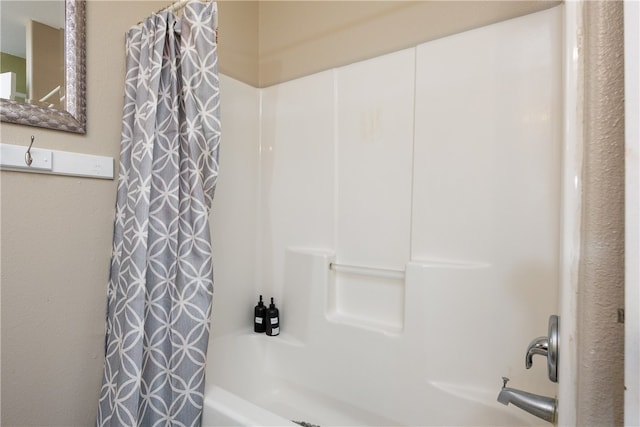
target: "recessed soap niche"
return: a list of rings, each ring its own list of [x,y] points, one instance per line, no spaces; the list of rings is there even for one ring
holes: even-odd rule
[[[327,279],[327,300],[326,312],[327,318],[331,321],[386,334],[399,334],[404,328],[405,294],[405,281],[403,273],[390,270],[357,267],[344,269],[332,268],[335,264],[330,264]],[[397,274],[383,274],[386,272],[392,272]]]

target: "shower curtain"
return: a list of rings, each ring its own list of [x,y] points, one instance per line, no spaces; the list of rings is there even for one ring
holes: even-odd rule
[[[125,98],[113,246],[107,297],[106,353],[97,419],[98,426],[200,426],[203,398],[205,366],[213,288],[212,259],[208,220],[217,178],[220,132],[219,109],[219,89],[215,24],[216,4],[193,1],[187,4],[180,19],[170,12],[156,13],[126,34],[126,63]]]

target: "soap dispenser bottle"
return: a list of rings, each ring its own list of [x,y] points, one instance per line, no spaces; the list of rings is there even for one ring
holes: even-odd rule
[[[269,307],[266,312],[266,334],[269,336],[275,336],[279,335],[279,311],[276,307],[274,302],[274,298],[272,297]]]
[[[262,333],[266,331],[266,311],[267,311],[262,299],[262,295],[260,295],[258,304],[254,307],[254,332],[258,333]]]

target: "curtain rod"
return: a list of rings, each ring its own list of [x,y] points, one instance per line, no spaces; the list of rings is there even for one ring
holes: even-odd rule
[[[179,0],[157,11],[156,14],[158,14],[165,11],[175,13],[179,11],[185,7],[191,0]],[[218,24],[217,11],[216,10],[215,23],[216,31]],[[197,0],[203,3],[208,3],[213,0]],[[141,25],[144,21],[139,21],[136,25]]]

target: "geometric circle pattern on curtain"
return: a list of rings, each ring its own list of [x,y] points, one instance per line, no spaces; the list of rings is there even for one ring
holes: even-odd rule
[[[181,18],[168,11],[155,14],[126,33],[126,64],[125,97],[113,245],[107,294],[106,351],[97,420],[98,426],[200,426],[203,400],[205,367],[213,292],[212,254],[208,217],[216,186],[220,132],[216,31],[217,4],[192,1],[185,8]]]

